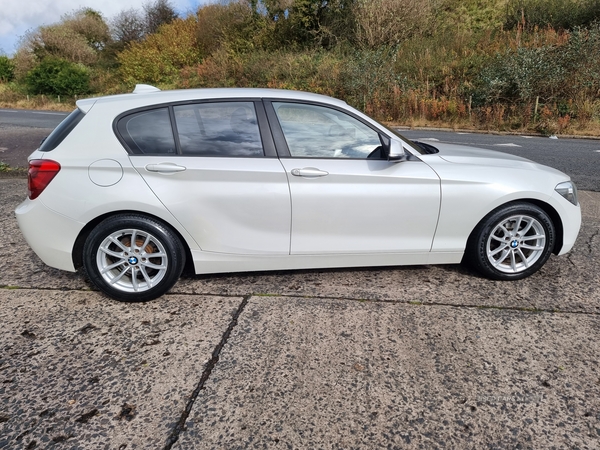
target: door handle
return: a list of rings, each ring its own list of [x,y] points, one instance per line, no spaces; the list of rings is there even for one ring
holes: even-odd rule
[[[157,164],[149,164],[145,166],[145,169],[150,172],[167,173],[173,173],[185,171],[186,167],[170,163],[161,163]]]
[[[316,168],[310,167],[300,169],[296,168],[291,170],[291,175],[308,178],[313,178],[322,177],[328,175],[329,173]]]

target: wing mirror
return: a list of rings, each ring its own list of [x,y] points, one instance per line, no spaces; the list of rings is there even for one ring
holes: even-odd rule
[[[397,140],[392,139],[390,143],[390,149],[388,159],[391,162],[399,162],[407,160],[407,155],[401,142]]]

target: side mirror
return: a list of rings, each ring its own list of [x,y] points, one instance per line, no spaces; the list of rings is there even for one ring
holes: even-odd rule
[[[399,162],[407,160],[407,155],[401,142],[397,140],[392,139],[390,143],[390,149],[388,157],[388,160],[392,162]]]

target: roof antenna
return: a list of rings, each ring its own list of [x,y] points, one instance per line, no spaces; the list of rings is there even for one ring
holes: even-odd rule
[[[153,86],[146,84],[136,84],[136,86],[133,92],[135,94],[142,94],[154,92],[158,92],[161,90]]]

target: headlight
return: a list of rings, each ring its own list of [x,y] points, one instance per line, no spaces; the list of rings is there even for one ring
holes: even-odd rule
[[[564,182],[557,185],[555,189],[558,193],[571,203],[576,206],[578,205],[577,190],[575,184],[570,181]]]

